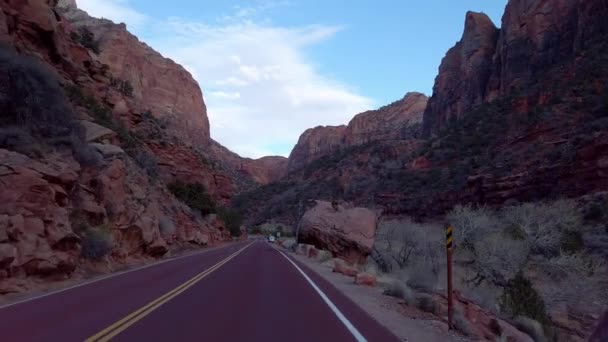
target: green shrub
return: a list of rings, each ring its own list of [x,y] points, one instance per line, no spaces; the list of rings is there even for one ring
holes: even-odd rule
[[[130,81],[126,80],[122,80],[111,76],[110,81],[110,85],[115,88],[122,94],[125,96],[130,97],[132,98],[134,89]]]
[[[500,301],[500,309],[511,317],[524,316],[535,320],[548,327],[552,323],[547,313],[544,302],[540,295],[534,288],[529,280],[528,280],[520,270],[514,278],[508,281]]]
[[[241,235],[241,231],[240,228],[243,221],[242,215],[238,212],[234,210],[227,208],[219,208],[218,213],[219,217],[225,222],[227,228],[231,234],[233,236],[237,237]]]
[[[0,126],[7,126],[11,125],[22,128],[36,138],[44,138],[60,136],[68,136],[73,130],[71,111],[67,105],[67,100],[55,74],[35,58],[18,54],[4,45],[0,45],[0,70],[2,70],[2,86],[0,90]]]
[[[208,215],[217,211],[215,202],[207,192],[204,186],[199,183],[185,183],[180,181],[176,181],[168,185],[168,189],[174,196],[194,210],[198,211],[203,215]]]
[[[153,179],[157,179],[159,176],[159,170],[157,161],[154,155],[150,153],[146,150],[141,148],[137,148],[129,153],[132,157],[135,162]]]
[[[86,229],[82,234],[82,242],[81,256],[89,260],[98,261],[105,256],[111,252],[112,246],[110,235],[102,231],[95,229]]]
[[[582,251],[584,247],[582,235],[580,231],[576,231],[566,230],[567,231],[562,231],[561,236],[560,242],[562,251],[568,254],[573,254]]]
[[[96,54],[100,54],[101,51],[99,43],[95,38],[94,34],[86,27],[80,27],[77,32],[71,32],[71,38],[78,43],[94,52]]]

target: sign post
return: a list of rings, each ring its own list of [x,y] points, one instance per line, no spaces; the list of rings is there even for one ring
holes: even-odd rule
[[[454,312],[453,303],[453,299],[452,276],[452,259],[453,231],[453,227],[449,224],[446,230],[446,241],[447,263],[447,270],[448,304],[448,323],[449,329],[453,329],[453,310]]]

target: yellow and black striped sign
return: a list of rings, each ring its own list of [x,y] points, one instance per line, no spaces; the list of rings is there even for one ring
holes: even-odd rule
[[[453,240],[453,228],[452,226],[448,226],[446,230],[446,244],[447,250],[452,250]]]

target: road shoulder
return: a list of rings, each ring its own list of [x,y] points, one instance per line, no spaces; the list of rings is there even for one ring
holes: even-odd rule
[[[393,298],[384,296],[380,287],[367,287],[356,285],[351,277],[332,272],[332,269],[326,266],[304,256],[292,253],[279,249],[307,268],[307,271],[312,271],[331,284],[342,293],[378,322],[403,341],[427,341],[431,342],[454,341],[467,341],[464,337],[460,336],[448,331],[446,325],[434,320],[414,319],[407,317],[400,313],[402,309],[400,304]]]

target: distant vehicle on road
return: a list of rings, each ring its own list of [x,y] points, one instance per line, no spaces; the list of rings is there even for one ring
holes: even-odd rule
[[[275,237],[272,235],[271,234],[268,238],[268,242],[273,243],[275,242]]]

